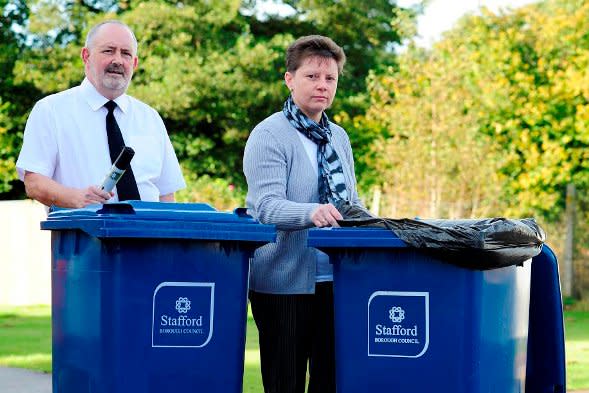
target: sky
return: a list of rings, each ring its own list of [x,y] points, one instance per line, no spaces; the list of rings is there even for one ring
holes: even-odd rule
[[[501,9],[514,9],[539,0],[431,0],[423,15],[418,18],[418,33],[419,37],[417,43],[423,46],[429,46],[433,41],[437,40],[442,32],[449,30],[460,17],[467,13],[471,13],[475,12],[482,7],[486,7],[495,12]],[[405,7],[416,3],[416,0],[398,0],[397,4]]]

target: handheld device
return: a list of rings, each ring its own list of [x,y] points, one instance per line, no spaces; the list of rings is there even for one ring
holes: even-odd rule
[[[102,182],[101,189],[111,193],[112,190],[128,168],[133,157],[135,153],[131,147],[125,146],[122,150],[109,171]]]

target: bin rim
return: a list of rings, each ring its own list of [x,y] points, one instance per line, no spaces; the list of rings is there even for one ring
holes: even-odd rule
[[[54,231],[67,230],[80,230],[90,235],[100,238],[168,238],[218,240],[237,240],[261,243],[274,242],[276,238],[276,230],[274,225],[261,224],[246,213],[246,209],[238,208],[231,212],[222,212],[205,203],[180,203],[158,202],[126,201],[101,205],[92,205],[79,209],[65,209],[57,208],[50,212],[46,220],[41,222],[41,229]]]
[[[366,227],[355,227],[335,228],[314,228],[309,230],[307,242],[308,247],[325,248],[409,248],[412,247],[402,240],[393,232],[387,229]]]

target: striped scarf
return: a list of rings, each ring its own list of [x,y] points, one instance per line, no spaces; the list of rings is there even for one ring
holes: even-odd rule
[[[339,158],[331,142],[331,132],[328,119],[325,113],[323,113],[319,124],[306,116],[296,105],[290,95],[284,105],[283,112],[292,126],[312,141],[317,145],[317,157],[319,172],[318,186],[320,199],[320,203],[331,203],[335,205],[338,201],[348,201],[348,196],[342,166]]]

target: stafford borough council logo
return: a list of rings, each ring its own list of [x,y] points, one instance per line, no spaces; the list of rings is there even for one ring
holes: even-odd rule
[[[169,348],[202,348],[208,345],[213,335],[214,317],[214,295],[215,283],[209,282],[161,282],[155,289],[153,293],[153,311],[151,324],[152,336],[152,347]]]
[[[179,297],[176,301],[176,305],[175,307],[178,312],[182,314],[184,314],[188,312],[191,308],[191,301],[186,297]]]
[[[413,291],[374,291],[368,300],[367,320],[368,324],[367,337],[367,353],[369,357],[386,357],[419,358],[427,352],[429,344],[429,293]]]
[[[393,323],[398,323],[402,322],[405,318],[405,312],[401,307],[395,306],[389,310],[389,317]]]

